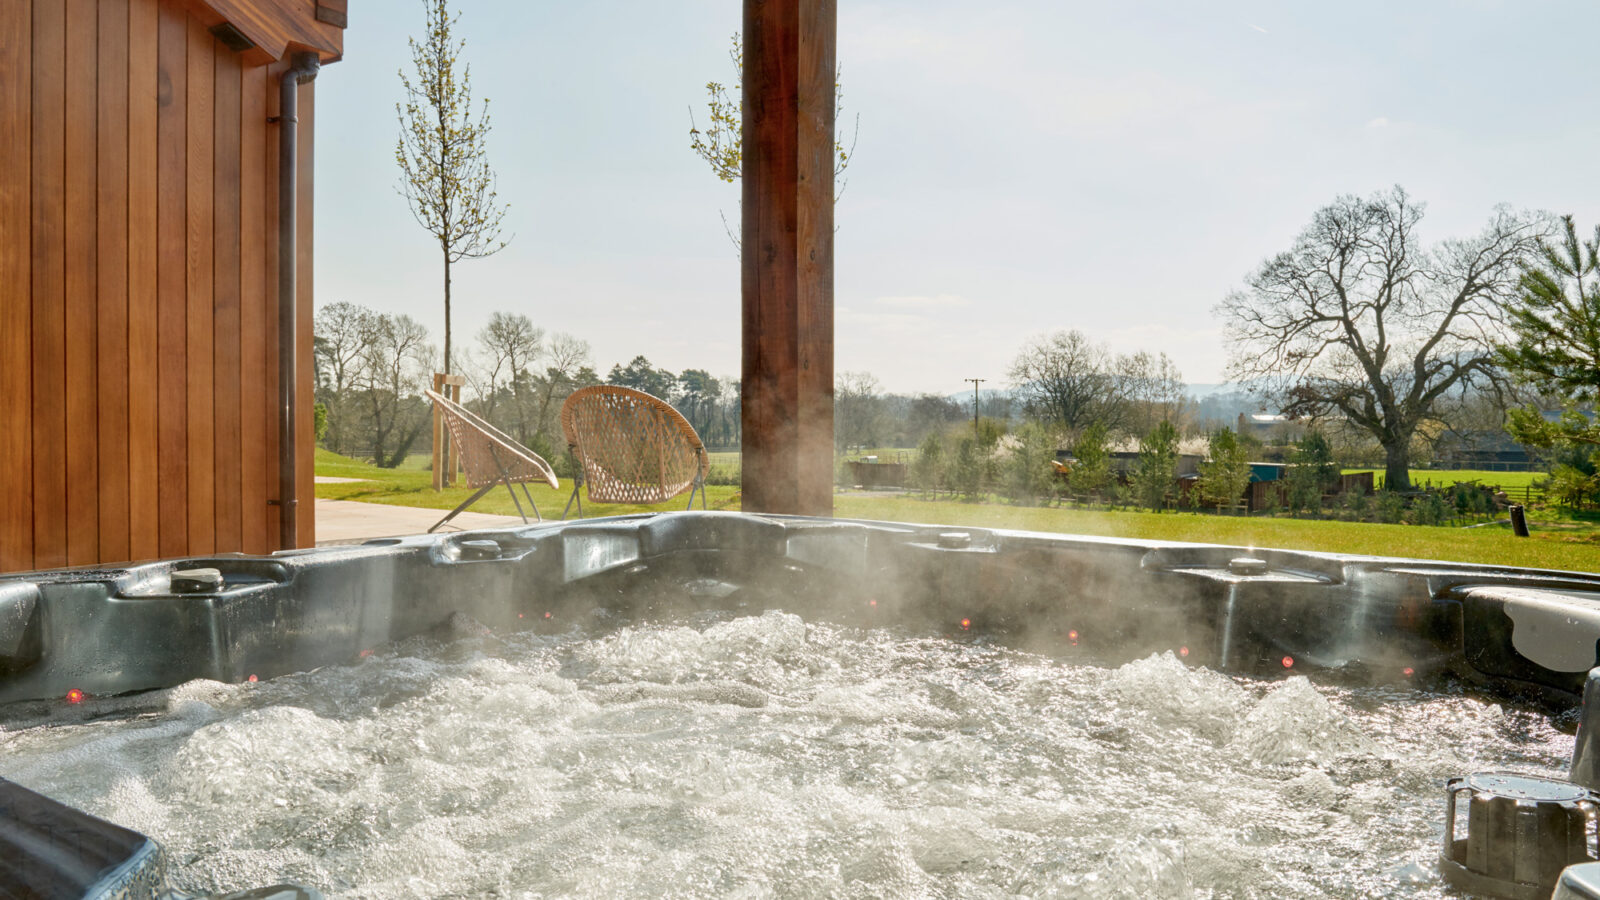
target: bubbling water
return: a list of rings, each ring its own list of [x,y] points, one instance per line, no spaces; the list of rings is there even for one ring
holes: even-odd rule
[[[1067,663],[986,643],[807,623],[792,614],[773,612],[570,633],[402,642],[355,664],[238,686],[197,681],[161,694],[142,716],[0,729],[0,775],[161,840],[177,887],[212,891],[293,879],[350,898],[503,896],[1233,898],[1446,897],[1432,864],[1441,835],[1442,779],[1465,772],[1505,766],[1558,775],[1572,744],[1540,717],[1462,696],[1317,686],[1299,676],[1268,683],[1188,667],[1169,653],[1114,667]]]

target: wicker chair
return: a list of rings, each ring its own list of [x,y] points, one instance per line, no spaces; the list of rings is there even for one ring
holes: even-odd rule
[[[440,528],[499,484],[505,484],[524,523],[529,521],[513,486],[521,484],[523,493],[539,521],[543,519],[526,486],[528,482],[537,481],[559,489],[559,481],[547,462],[478,416],[444,396],[431,390],[424,390],[425,395],[439,408],[458,451],[467,484],[479,489],[432,527],[430,533]]]
[[[622,386],[600,385],[575,390],[562,405],[561,424],[575,462],[574,489],[562,514],[563,520],[576,500],[580,519],[583,513],[579,489],[587,485],[588,498],[593,502],[647,504],[659,503],[688,491],[690,509],[697,489],[706,508],[704,483],[709,466],[704,444],[688,421],[669,404],[649,394]]]

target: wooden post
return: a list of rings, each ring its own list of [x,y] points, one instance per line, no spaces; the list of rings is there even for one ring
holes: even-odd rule
[[[748,511],[829,516],[833,508],[833,244],[836,0],[744,0],[742,224],[741,235],[743,347],[741,399],[742,435],[742,509]]]
[[[432,475],[433,489],[437,491],[454,484],[460,462],[449,443],[448,431],[445,427],[439,406],[435,405],[433,411],[433,442]],[[452,374],[433,373],[433,390],[454,402],[460,403],[461,389],[465,382],[464,376]]]

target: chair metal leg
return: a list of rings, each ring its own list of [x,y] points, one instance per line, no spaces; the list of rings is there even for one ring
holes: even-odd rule
[[[583,483],[581,469],[578,474],[573,477],[573,491],[569,498],[561,516],[561,520],[565,520],[575,500],[576,501],[578,509],[578,518],[583,518],[582,502],[579,492]]]
[[[528,520],[515,491],[513,484],[492,445],[489,449],[489,455],[496,465],[501,477],[501,482],[504,483],[524,524],[528,524]]]
[[[478,490],[428,530],[428,533],[432,533],[444,525],[475,502],[493,488],[496,484],[491,484]]]
[[[504,482],[516,508],[525,525],[530,521],[527,518],[520,501],[512,484],[508,482]]]
[[[535,512],[536,520],[542,522],[542,515],[539,510],[536,503],[531,496],[526,482],[522,482],[523,493],[529,504]]]

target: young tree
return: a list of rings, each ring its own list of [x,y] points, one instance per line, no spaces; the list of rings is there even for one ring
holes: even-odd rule
[[[1515,291],[1522,263],[1538,248],[1543,221],[1498,208],[1481,234],[1425,248],[1415,232],[1424,210],[1399,188],[1364,199],[1346,195],[1318,212],[1291,249],[1266,261],[1248,280],[1247,290],[1232,292],[1216,311],[1224,318],[1232,351],[1230,377],[1280,397],[1284,413],[1312,418],[1335,414],[1369,432],[1385,450],[1386,484],[1392,489],[1407,490],[1412,439],[1422,421],[1438,416],[1440,399],[1495,377],[1494,338],[1503,323],[1503,306]]]
[[[1335,489],[1340,484],[1341,472],[1330,442],[1320,431],[1311,430],[1302,438],[1289,460],[1291,465],[1289,472],[1292,477],[1297,475],[1309,485],[1314,494],[1314,500],[1320,504],[1320,498]]]
[[[709,124],[703,133],[694,121],[694,110],[690,108],[691,128],[689,133],[691,149],[707,163],[716,177],[728,184],[737,181],[742,174],[742,103],[730,95],[729,88],[720,82],[712,81],[706,84]],[[836,138],[835,145],[835,203],[842,195],[847,183],[843,176],[853,156],[859,125],[859,115],[849,148]],[[729,57],[734,67],[734,93],[742,82],[743,58],[742,35],[736,32],[731,39]],[[843,118],[842,89],[836,72],[835,97],[835,118]],[[723,214],[724,229],[737,249],[740,244],[739,239]]]
[[[1157,512],[1161,511],[1172,492],[1178,455],[1178,434],[1171,422],[1161,421],[1141,441],[1139,453],[1135,461],[1131,480],[1135,495],[1140,502]]]
[[[947,470],[948,486],[969,501],[977,501],[982,497],[986,465],[990,454],[987,450],[979,446],[979,442],[971,436],[963,436],[957,441],[957,446]]]
[[[1014,440],[1004,464],[1005,474],[1004,482],[1006,494],[1013,502],[1032,505],[1053,493],[1052,461],[1056,444],[1047,430],[1036,423],[1027,423],[1013,433]]]
[[[395,106],[401,129],[394,154],[401,171],[400,188],[416,221],[437,240],[444,263],[444,372],[452,372],[451,266],[459,260],[488,257],[508,245],[499,237],[506,206],[498,202],[494,174],[488,163],[486,141],[491,127],[486,99],[478,116],[473,118],[469,66],[459,63],[464,42],[451,36],[460,14],[451,15],[448,0],[426,0],[426,36],[422,42],[410,39],[415,82],[403,69],[399,74],[407,99]]]
[[[1600,394],[1600,226],[1589,241],[1579,241],[1572,216],[1563,216],[1561,242],[1541,241],[1538,252],[1522,272],[1517,296],[1510,309],[1511,340],[1499,349],[1499,361],[1515,374],[1540,390],[1561,397],[1567,410],[1560,420],[1548,423],[1535,407],[1512,411],[1509,429],[1518,440],[1533,446],[1550,447],[1565,444],[1600,445],[1600,427],[1576,409],[1581,404],[1593,403]]]
[[[1199,489],[1204,500],[1221,510],[1224,506],[1232,507],[1239,503],[1250,480],[1251,472],[1248,447],[1231,428],[1224,427],[1211,436],[1209,444],[1209,458],[1199,464]]]
[[[1072,451],[1075,461],[1067,476],[1070,489],[1075,494],[1085,497],[1100,497],[1110,482],[1111,474],[1107,427],[1097,422],[1084,429],[1073,446]]]

